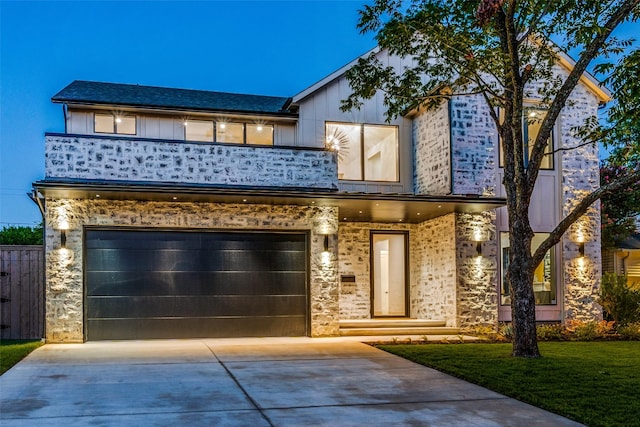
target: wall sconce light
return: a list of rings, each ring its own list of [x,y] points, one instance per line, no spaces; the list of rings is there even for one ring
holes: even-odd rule
[[[585,255],[585,242],[579,242],[578,245],[579,258],[583,258]]]
[[[60,244],[62,249],[66,248],[66,242],[67,240],[66,231],[67,230],[63,229],[61,230],[60,231]]]
[[[328,253],[329,251],[329,235],[327,234],[324,235],[323,252]]]
[[[481,241],[477,241],[476,244],[476,255],[477,257],[481,257],[483,256],[482,251],[482,243]]]

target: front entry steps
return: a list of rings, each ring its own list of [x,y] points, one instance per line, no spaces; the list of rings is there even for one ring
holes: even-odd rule
[[[438,320],[428,320],[405,318],[385,318],[383,319],[340,320],[340,336],[400,336],[411,335],[418,336],[441,335],[460,335],[460,328],[446,327],[446,322]]]

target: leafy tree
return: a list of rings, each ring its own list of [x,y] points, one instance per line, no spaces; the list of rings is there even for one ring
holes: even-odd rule
[[[42,223],[34,227],[22,226],[5,226],[0,232],[0,244],[7,245],[43,245],[43,228]]]
[[[397,70],[382,63],[373,54],[361,59],[346,74],[354,93],[342,102],[343,111],[359,108],[363,101],[382,91],[390,119],[420,105],[433,109],[453,95],[478,94],[488,103],[503,147],[504,177],[510,233],[510,260],[506,275],[510,285],[513,326],[513,356],[540,357],[536,335],[533,272],[548,250],[559,242],[564,232],[602,196],[630,185],[640,185],[640,172],[638,164],[622,179],[605,185],[585,196],[557,226],[535,252],[531,253],[532,230],[528,214],[529,205],[547,143],[562,109],[587,68],[594,60],[603,61],[597,70],[612,74],[608,81],[614,90],[623,89],[622,102],[637,103],[623,85],[631,79],[638,89],[637,53],[627,54],[630,42],[610,36],[619,23],[640,16],[640,0],[613,0],[605,2],[594,0],[483,0],[477,1],[455,0],[375,0],[360,12],[359,29],[363,32],[374,32],[379,46],[393,55],[413,58],[413,65]],[[589,120],[582,131],[586,144],[606,139],[629,153],[638,152],[638,110],[632,116],[621,106],[613,123],[623,123],[626,139],[614,141],[616,130],[598,125],[596,117]],[[527,108],[524,100],[529,97],[537,97],[546,111],[535,140],[525,141],[523,126]],[[579,52],[579,57],[566,78],[554,74],[553,67],[558,57],[558,50]],[[630,58],[617,65],[607,62],[614,55]],[[533,92],[531,82],[547,82]],[[528,146],[530,153],[527,160],[524,155]]]
[[[601,198],[601,216],[602,236],[601,243],[604,248],[613,248],[619,242],[623,240],[636,231],[636,220],[638,215],[640,215],[640,186],[629,186],[614,193],[607,194]],[[600,183],[604,186],[629,173],[629,168],[624,166],[618,166],[612,163],[616,160],[610,159],[603,163],[600,169]]]

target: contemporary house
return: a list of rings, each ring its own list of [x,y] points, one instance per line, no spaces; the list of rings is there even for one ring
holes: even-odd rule
[[[454,97],[434,111],[418,109],[389,123],[385,121],[382,97],[377,95],[357,111],[341,112],[338,105],[351,91],[344,75],[351,63],[292,97],[260,96],[75,80],[51,98],[64,108],[65,132],[45,134],[46,170],[44,179],[34,183],[33,197],[43,211],[46,227],[46,339],[53,342],[117,339],[270,336],[327,336],[364,333],[357,326],[393,319],[387,326],[416,325],[463,329],[510,320],[509,295],[503,279],[509,248],[499,143],[487,106],[479,96]],[[531,216],[537,242],[551,231],[576,200],[599,184],[597,147],[585,146],[566,151],[556,149],[579,145],[571,129],[596,111],[609,95],[586,75],[574,92],[555,130],[532,204]],[[602,313],[595,301],[600,277],[599,210],[595,205],[536,270],[537,320],[597,319]],[[377,50],[379,59],[400,68],[402,60]],[[567,74],[571,61],[562,57],[555,72]],[[531,114],[543,115],[531,94]],[[534,120],[525,130],[532,136],[537,128]]]

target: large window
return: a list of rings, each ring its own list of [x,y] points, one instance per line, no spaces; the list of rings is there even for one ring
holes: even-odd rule
[[[326,145],[338,152],[338,179],[345,180],[385,181],[397,182],[399,178],[398,153],[398,130],[396,126],[331,123],[326,123]]]
[[[185,139],[189,141],[197,141],[240,144],[265,145],[273,145],[274,125],[246,123],[219,121],[216,122],[203,120],[187,120],[184,122],[185,130]]]
[[[101,133],[122,134],[135,135],[136,133],[136,116],[118,116],[111,114],[94,113],[94,133]]]
[[[535,268],[533,285],[536,305],[557,305],[556,294],[555,250],[552,247],[545,255],[544,260]],[[501,279],[501,305],[509,305],[511,301],[509,287],[506,277],[507,269],[509,265],[510,243],[509,234],[503,231],[500,235],[500,245],[501,251],[500,255]],[[535,233],[532,242],[532,251],[535,251],[544,240],[548,237],[549,233]]]
[[[523,138],[525,142],[524,159],[525,165],[527,165],[533,148],[533,144],[539,133],[542,122],[546,115],[546,111],[539,109],[529,109],[526,111],[527,117],[523,121]],[[553,135],[548,140],[545,149],[545,154],[540,165],[540,169],[544,169],[549,170],[554,169],[554,155],[553,157],[554,146]],[[504,167],[504,157],[502,143],[500,143],[500,167]]]

